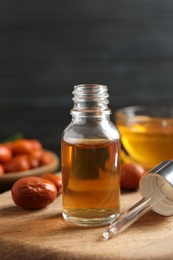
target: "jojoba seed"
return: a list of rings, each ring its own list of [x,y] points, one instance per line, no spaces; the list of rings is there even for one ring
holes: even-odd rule
[[[44,178],[53,182],[55,185],[57,189],[57,190],[59,194],[62,190],[62,179],[58,176],[54,174],[50,173],[46,173],[41,177]]]
[[[2,164],[0,164],[0,176],[3,175],[4,175],[4,168]]]
[[[121,188],[129,190],[135,190],[139,188],[139,182],[141,178],[145,173],[145,169],[141,166],[137,164],[133,163],[124,163],[122,164],[121,165],[121,171],[120,184]]]
[[[17,139],[19,140],[14,140],[16,141],[12,142],[12,152],[15,154],[27,154],[31,152],[32,152],[33,148],[33,145],[31,141],[27,139]]]
[[[11,191],[13,200],[16,205],[22,208],[27,209],[39,209],[44,207],[50,204],[51,203],[56,199],[57,195],[57,189],[55,185],[51,181],[38,177],[24,177],[15,182],[12,187]]]

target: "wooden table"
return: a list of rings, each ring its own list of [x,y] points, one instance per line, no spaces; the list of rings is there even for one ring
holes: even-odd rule
[[[173,238],[173,217],[164,217],[157,214],[152,211],[149,212],[130,227],[124,232],[116,236],[109,240],[102,239],[102,233],[108,227],[90,228],[85,228],[68,223],[62,217],[61,212],[62,210],[61,195],[49,206],[41,210],[30,211],[24,210],[14,205],[11,196],[11,191],[0,194],[0,260],[22,259],[29,260],[42,259],[46,260],[67,259],[97,259],[101,260],[118,259],[173,259],[173,248],[172,244]],[[123,193],[121,199],[122,211],[130,207],[141,198],[140,192]]]

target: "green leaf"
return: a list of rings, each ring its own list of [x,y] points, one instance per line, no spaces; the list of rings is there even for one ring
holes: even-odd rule
[[[21,139],[23,138],[23,134],[22,133],[18,133],[9,137],[5,140],[4,139],[2,143],[11,142],[16,140]]]

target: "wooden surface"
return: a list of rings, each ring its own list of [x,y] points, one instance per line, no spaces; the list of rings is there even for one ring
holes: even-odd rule
[[[87,260],[97,259],[101,260],[118,259],[172,259],[173,253],[173,249],[172,245],[173,237],[172,231],[173,227],[173,217],[164,217],[157,214],[152,211],[149,212],[130,227],[124,232],[107,241],[102,238],[102,233],[107,227],[91,228],[85,228],[73,225],[67,222],[63,219],[61,213],[62,207],[60,195],[51,205],[41,210],[31,211],[24,210],[14,205],[11,196],[10,191],[0,194],[0,260],[15,260],[20,259],[31,260],[39,260],[74,259]],[[138,192],[132,192],[130,193],[122,194],[121,199],[122,211],[130,207],[142,197]]]

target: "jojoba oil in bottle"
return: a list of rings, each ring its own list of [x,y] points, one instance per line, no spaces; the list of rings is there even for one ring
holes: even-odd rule
[[[62,170],[63,190],[62,194],[63,204],[63,217],[67,220],[74,223],[85,226],[94,226],[105,225],[113,221],[119,216],[120,208],[120,179],[119,175],[120,169],[120,139],[119,132],[110,120],[110,110],[107,105],[108,101],[107,87],[103,85],[97,85],[88,84],[84,85],[79,85],[74,87],[74,106],[71,111],[72,117],[72,121],[62,134],[61,151]]]

